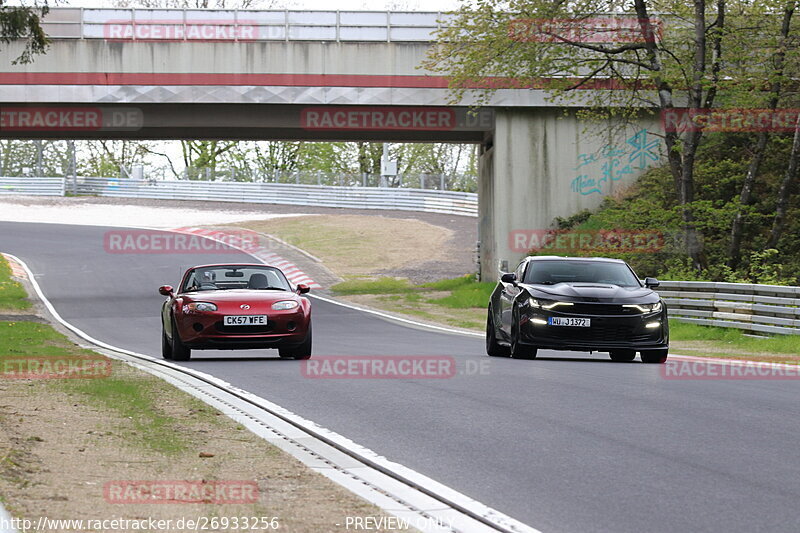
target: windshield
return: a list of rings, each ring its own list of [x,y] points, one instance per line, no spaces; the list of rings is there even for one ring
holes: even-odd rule
[[[186,276],[181,292],[188,292],[239,289],[274,290],[292,290],[282,271],[272,267],[230,265],[228,266],[212,266],[192,269]]]
[[[626,287],[641,287],[640,282],[626,264],[618,263],[579,261],[561,261],[549,260],[532,262],[527,269],[524,282],[530,284],[540,284],[553,285],[559,283],[586,283],[611,284]]]

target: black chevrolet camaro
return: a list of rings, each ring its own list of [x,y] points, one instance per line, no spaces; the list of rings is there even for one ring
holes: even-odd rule
[[[532,359],[540,349],[608,352],[613,361],[632,361],[639,351],[643,363],[664,363],[668,357],[669,330],[666,306],[654,289],[660,283],[652,277],[641,282],[628,264],[621,260],[601,258],[539,257],[526,257],[513,273],[504,273],[492,294],[488,308],[486,346],[488,355]]]

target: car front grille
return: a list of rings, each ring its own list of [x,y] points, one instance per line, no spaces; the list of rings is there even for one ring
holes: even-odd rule
[[[568,315],[595,316],[632,316],[642,314],[638,309],[625,307],[620,304],[604,304],[582,303],[575,303],[571,306],[567,307],[558,307],[559,314]]]
[[[621,326],[599,327],[592,326],[587,328],[575,327],[550,327],[538,329],[536,333],[537,337],[562,341],[572,340],[577,341],[602,342],[612,343],[615,342],[644,342],[657,340],[660,334],[660,330],[646,333],[636,332],[634,328],[629,326]]]

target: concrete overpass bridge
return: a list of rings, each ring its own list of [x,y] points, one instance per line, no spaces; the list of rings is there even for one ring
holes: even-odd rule
[[[555,216],[567,216],[585,208],[595,208],[604,197],[631,183],[643,170],[659,161],[661,146],[656,124],[648,121],[616,137],[601,133],[547,101],[542,91],[530,89],[499,89],[489,105],[476,114],[469,113],[470,100],[457,107],[448,105],[447,79],[419,69],[442,15],[438,13],[386,12],[101,9],[53,8],[45,20],[45,29],[54,41],[47,54],[26,65],[11,64],[21,51],[20,43],[5,44],[0,52],[0,138],[151,139],[354,140],[400,142],[463,142],[480,144],[479,228],[482,276],[493,280],[502,261],[513,265],[525,252],[513,243],[512,231],[547,229]]]

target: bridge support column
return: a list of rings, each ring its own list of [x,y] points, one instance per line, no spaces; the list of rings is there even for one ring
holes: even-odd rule
[[[531,234],[539,234],[551,228],[555,217],[568,217],[584,209],[595,209],[609,194],[617,194],[634,182],[645,169],[658,164],[661,147],[660,127],[657,118],[643,118],[637,123],[614,131],[605,124],[592,124],[579,120],[571,111],[567,116],[558,108],[496,108],[495,127],[490,149],[484,148],[480,159],[479,194],[479,236],[481,243],[481,279],[485,281],[497,280],[499,267],[505,262],[511,271],[526,253]],[[528,236],[527,242],[515,237],[513,232],[521,232]],[[554,255],[566,255],[563,251],[555,251]]]

